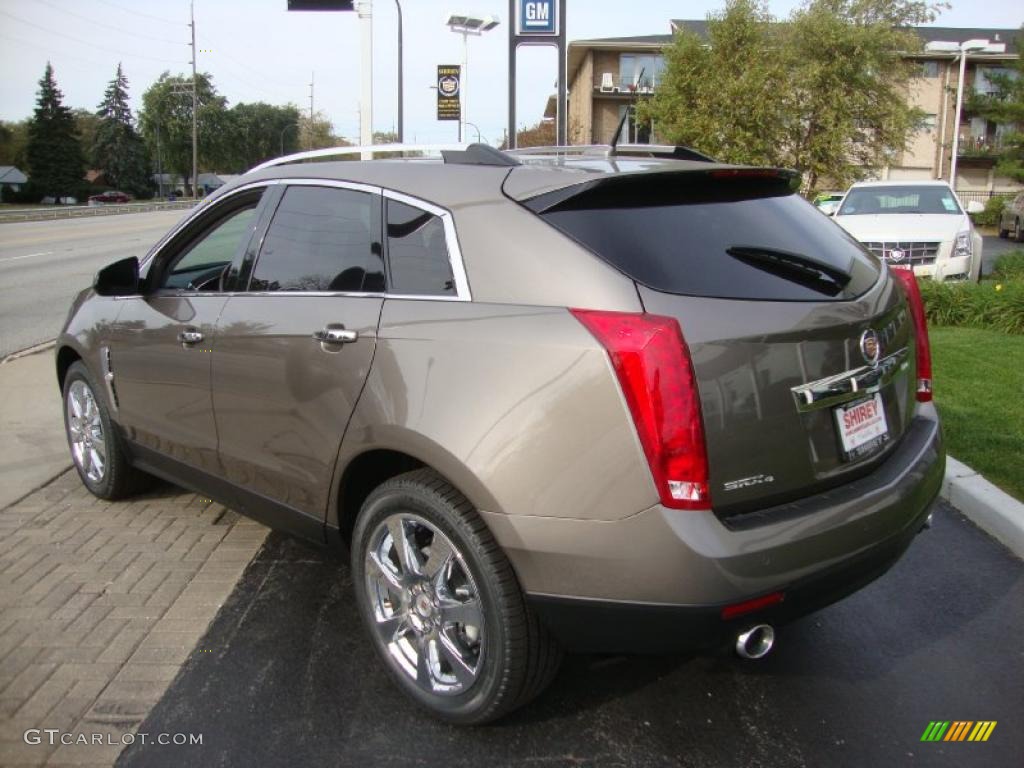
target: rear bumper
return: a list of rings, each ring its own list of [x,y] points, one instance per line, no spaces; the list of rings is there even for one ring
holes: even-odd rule
[[[914,422],[893,454],[870,475],[830,491],[789,504],[753,513],[727,527],[711,512],[680,512],[656,506],[622,521],[604,522],[484,514],[494,534],[509,556],[532,605],[560,639],[572,649],[614,652],[651,652],[711,645],[756,622],[780,623],[812,611],[850,594],[884,573],[900,556],[920,529],[940,489],[946,463],[935,409],[930,404],[919,407]],[[786,593],[782,603],[728,622],[721,618],[722,607],[778,591]]]

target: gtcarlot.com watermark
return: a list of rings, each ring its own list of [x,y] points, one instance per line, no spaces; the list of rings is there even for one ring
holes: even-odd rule
[[[151,734],[146,732],[121,734],[103,733],[70,732],[57,729],[27,729],[23,736],[25,743],[31,745],[46,744],[52,746],[66,745],[99,746],[129,746],[133,744],[153,744],[173,746],[203,745],[203,734],[185,733],[165,733]]]

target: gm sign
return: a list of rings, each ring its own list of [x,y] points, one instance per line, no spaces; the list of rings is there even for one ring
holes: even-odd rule
[[[519,0],[518,31],[519,35],[557,35],[558,0]]]

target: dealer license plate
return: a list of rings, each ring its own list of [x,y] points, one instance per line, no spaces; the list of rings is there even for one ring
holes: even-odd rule
[[[834,412],[845,460],[853,460],[870,453],[888,441],[889,435],[881,394],[876,392],[871,398],[858,401],[847,405],[837,407]]]

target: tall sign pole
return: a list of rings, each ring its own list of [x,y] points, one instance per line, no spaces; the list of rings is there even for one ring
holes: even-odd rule
[[[508,147],[515,148],[517,144],[516,95],[517,52],[520,46],[555,46],[558,52],[556,138],[558,145],[567,145],[568,111],[566,59],[567,54],[566,17],[567,0],[509,0],[509,14],[514,23],[510,24],[509,39],[508,124]]]
[[[362,82],[360,108],[360,145],[368,146],[373,144],[372,126],[373,122],[373,103],[372,70],[373,65],[372,30],[372,0],[360,0],[356,7],[360,21],[361,39],[361,78]],[[366,160],[372,159],[372,152],[363,151],[361,159]]]

